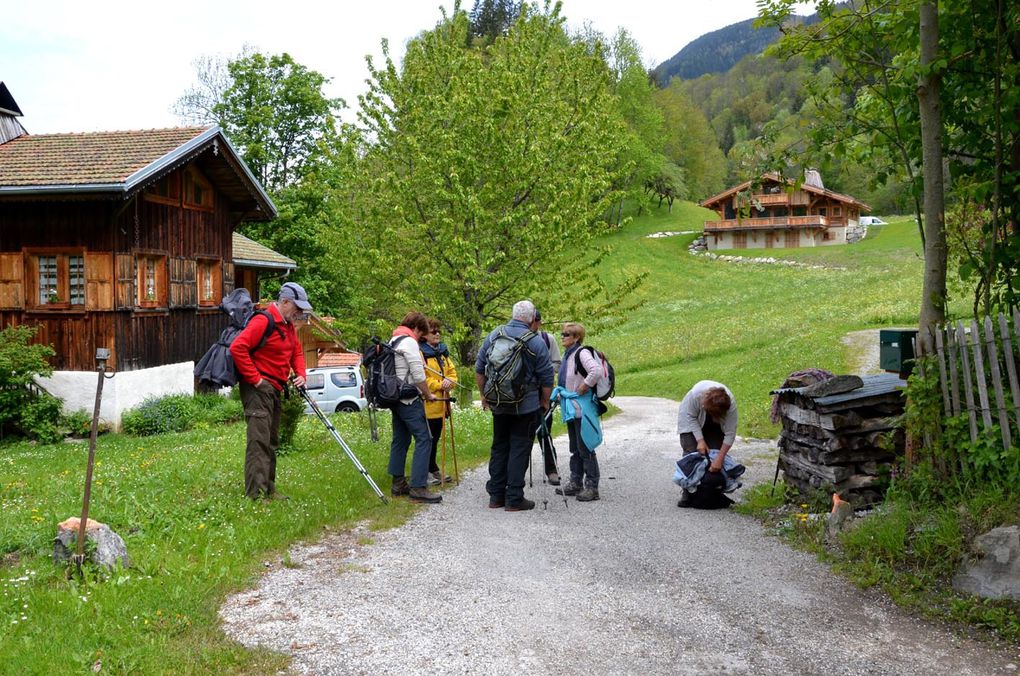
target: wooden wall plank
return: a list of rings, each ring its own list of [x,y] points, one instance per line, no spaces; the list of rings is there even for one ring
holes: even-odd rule
[[[973,442],[977,441],[978,435],[970,362],[968,354],[966,330],[962,321],[957,321],[957,343],[959,347],[962,363],[961,375],[963,380],[963,390],[965,397],[966,405],[966,409],[969,419],[970,436]]]
[[[993,425],[991,415],[987,386],[987,376],[983,357],[980,331],[976,320],[971,320],[971,335],[974,360],[974,374],[976,379],[980,408],[985,431],[989,431]]]
[[[988,359],[988,363],[994,391],[999,424],[1005,450],[1011,447],[1010,425],[1005,403],[994,330],[991,317],[987,315],[984,320],[984,336]]]

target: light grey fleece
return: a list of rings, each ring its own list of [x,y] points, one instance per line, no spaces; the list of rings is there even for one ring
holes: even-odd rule
[[[725,385],[714,381],[705,380],[697,382],[684,397],[679,407],[677,434],[692,433],[698,441],[703,439],[702,427],[706,420],[707,415],[701,405],[702,395],[709,390],[715,388],[723,388],[731,399],[731,406],[725,417],[720,423],[724,436],[723,444],[731,447],[735,440],[738,421],[738,414],[736,401],[732,393]]]
[[[407,337],[399,342],[394,348],[397,357],[394,361],[396,376],[404,382],[415,385],[426,380],[423,361],[418,342],[414,337]],[[419,397],[415,396],[400,400],[405,404],[412,404]],[[396,337],[390,340],[392,344]]]

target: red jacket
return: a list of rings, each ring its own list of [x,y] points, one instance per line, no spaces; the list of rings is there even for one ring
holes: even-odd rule
[[[278,390],[282,390],[282,383],[287,381],[292,371],[305,378],[305,362],[301,345],[293,324],[284,321],[274,302],[266,308],[276,321],[276,327],[268,337],[264,345],[253,354],[251,350],[257,346],[264,336],[269,320],[263,315],[257,314],[252,317],[247,325],[231,343],[230,351],[241,379],[254,386],[263,376]]]

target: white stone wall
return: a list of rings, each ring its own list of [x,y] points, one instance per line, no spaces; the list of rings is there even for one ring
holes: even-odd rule
[[[173,394],[194,394],[194,361],[180,363],[132,371],[118,372],[104,381],[100,414],[101,421],[119,430],[123,412],[137,406],[149,397]],[[63,400],[65,413],[84,409],[91,415],[94,410],[99,372],[57,371],[49,378],[37,377],[37,382],[50,393]]]

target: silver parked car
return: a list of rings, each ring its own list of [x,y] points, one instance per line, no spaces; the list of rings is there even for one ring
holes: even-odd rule
[[[306,373],[306,389],[310,397],[323,412],[357,412],[368,407],[362,374],[360,368],[349,366],[339,367],[323,367],[308,369]],[[312,414],[311,406],[306,405],[305,413]]]

